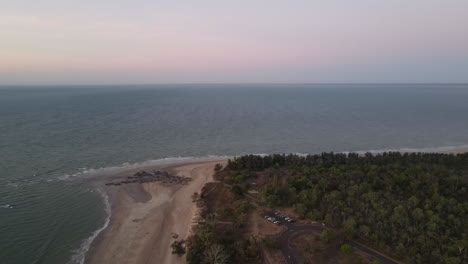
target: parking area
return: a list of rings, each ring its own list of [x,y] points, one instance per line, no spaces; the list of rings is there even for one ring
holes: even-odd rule
[[[279,225],[287,225],[295,222],[295,219],[293,219],[277,211],[278,212],[270,213],[265,213],[263,216],[266,220],[274,224]]]

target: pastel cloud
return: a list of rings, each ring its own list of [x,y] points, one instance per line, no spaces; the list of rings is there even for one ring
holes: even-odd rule
[[[111,1],[106,0],[84,3],[49,0],[28,9],[21,7],[27,0],[18,0],[19,4],[9,3],[0,13],[0,83],[11,83],[51,81],[52,75],[61,82],[109,82],[189,82],[193,81],[258,82],[283,81],[287,82],[396,81],[468,81],[466,74],[461,74],[464,70],[468,73],[468,35],[463,33],[468,27],[468,2],[452,0],[444,1],[402,1],[364,0],[346,4],[341,1],[260,1],[238,1],[226,3],[221,1],[201,0],[196,2],[142,1],[138,4],[129,0]],[[398,79],[399,67],[411,65],[405,72],[404,78]],[[453,68],[450,74],[439,69]],[[79,80],[72,77],[79,73]],[[37,78],[42,74],[49,78]],[[435,66],[426,67],[429,62]]]

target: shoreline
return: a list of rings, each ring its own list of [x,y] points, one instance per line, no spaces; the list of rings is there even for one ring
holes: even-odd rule
[[[457,154],[468,153],[468,148],[460,148],[458,149],[449,150],[445,151],[441,151],[440,153],[449,154]]]
[[[212,181],[213,168],[216,163],[226,163],[226,156],[221,160],[213,157],[205,159],[189,159],[183,158],[165,163],[155,164],[142,164],[113,173],[105,178],[110,179],[121,178],[141,170],[162,169],[183,177],[197,178],[204,177],[198,180],[193,188],[183,188],[190,186],[192,182],[187,185],[180,185],[165,187],[156,182],[132,184],[118,187],[106,187],[102,189],[108,200],[110,211],[108,221],[91,235],[89,247],[85,248],[84,256],[79,263],[91,264],[122,263],[135,263],[139,264],[154,263],[185,263],[185,260],[170,253],[170,243],[174,240],[171,233],[178,233],[178,239],[187,239],[197,210],[190,197],[195,191],[199,192],[206,182]],[[460,146],[459,148],[453,147],[445,147],[429,149],[409,149],[374,151],[375,150],[366,151],[374,154],[389,152],[416,153],[414,152],[456,154],[468,152],[468,147]],[[126,243],[132,232],[134,240],[140,240],[139,247],[130,248]],[[164,216],[157,217],[162,210],[169,215],[177,214],[184,217],[174,219],[168,219]],[[169,230],[163,235],[164,239],[157,241],[162,233],[161,229],[170,227],[176,229],[179,233]],[[131,226],[135,229],[142,229],[146,232],[140,232],[125,230],[124,226]],[[156,224],[152,226],[147,225],[143,226],[149,219],[154,219]],[[193,171],[203,169],[206,175],[194,174]],[[190,211],[184,213],[183,209],[178,209],[176,205],[185,204],[184,209]],[[129,252],[130,258],[124,254],[117,255],[119,251]],[[108,247],[113,243],[112,250]],[[128,235],[123,239],[122,234]],[[141,238],[135,237],[141,234]]]
[[[460,154],[468,152],[468,145],[462,145],[458,146],[449,146],[430,148],[426,148],[414,149],[410,148],[390,149],[375,150],[359,151],[344,151],[339,153],[354,153],[363,154],[367,153],[378,154],[386,152],[390,152],[413,153],[430,153],[453,154]]]
[[[262,155],[275,154],[273,153],[242,153],[234,155],[217,155],[195,156],[186,156],[170,157],[157,159],[153,159],[137,162],[128,163],[126,162],[119,165],[114,165],[107,167],[89,168],[85,168],[85,170],[69,174],[65,174],[59,177],[61,179],[65,179],[77,177],[83,175],[91,175],[91,181],[96,181],[96,176],[110,178],[120,175],[124,172],[142,169],[143,168],[157,168],[166,167],[173,165],[203,162],[214,161],[221,161],[244,155]],[[361,150],[355,150],[351,151],[347,150],[333,150],[327,152],[342,153],[368,153],[376,154],[386,152],[391,152],[414,153],[420,152],[425,153],[451,153],[455,154],[468,152],[468,144],[464,144],[460,145],[449,145],[437,147],[415,148],[408,148],[404,147],[400,148],[375,149]],[[286,154],[309,155],[320,154],[321,151],[307,153],[303,152],[285,152]],[[276,153],[283,154],[278,152]]]
[[[117,173],[112,178],[121,177],[140,170],[163,169],[175,175],[192,178],[191,182],[186,185],[163,186],[156,182],[107,187],[104,188],[109,198],[111,209],[110,221],[105,229],[100,232],[91,244],[83,262],[88,264],[125,263],[136,263],[140,264],[153,263],[184,263],[184,259],[171,254],[170,244],[174,241],[173,233],[178,234],[178,239],[187,239],[192,226],[192,220],[195,214],[196,206],[190,198],[194,191],[199,192],[206,182],[212,181],[213,171],[215,163],[224,163],[224,160],[208,161],[193,161],[135,168]]]

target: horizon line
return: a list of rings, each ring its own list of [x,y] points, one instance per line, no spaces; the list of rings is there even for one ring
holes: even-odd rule
[[[91,83],[85,84],[0,84],[0,87],[12,86],[17,87],[28,87],[51,86],[53,87],[62,86],[76,87],[81,86],[142,86],[165,85],[171,86],[178,85],[468,85],[468,82],[270,82],[211,82],[204,83],[200,82],[187,83],[183,83],[129,83],[121,84],[123,83],[95,84]]]

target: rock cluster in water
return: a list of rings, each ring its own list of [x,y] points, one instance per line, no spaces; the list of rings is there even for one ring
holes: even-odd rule
[[[142,170],[136,173],[132,176],[127,176],[125,180],[120,181],[116,182],[109,182],[104,185],[111,186],[119,186],[124,184],[137,183],[160,182],[163,186],[167,186],[179,184],[186,184],[192,180],[191,178],[178,176],[169,174],[167,171],[155,170],[151,173]]]

